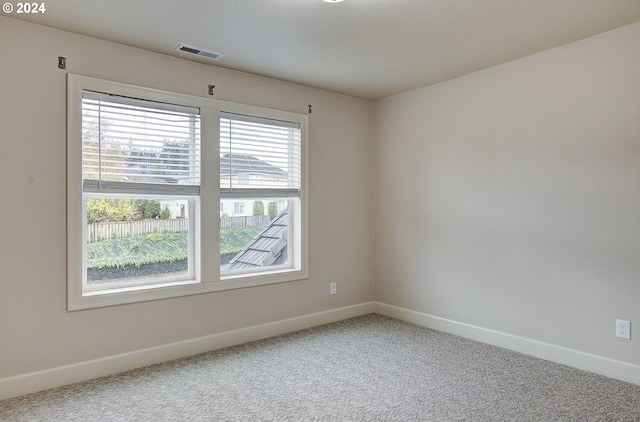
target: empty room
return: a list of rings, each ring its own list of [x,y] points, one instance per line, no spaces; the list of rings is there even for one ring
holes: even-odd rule
[[[465,1],[320,0],[154,1],[47,0],[33,3],[4,2],[0,20],[0,182],[3,201],[0,210],[0,421],[262,420],[391,421],[640,421],[640,218],[640,2],[636,0],[495,0]]]

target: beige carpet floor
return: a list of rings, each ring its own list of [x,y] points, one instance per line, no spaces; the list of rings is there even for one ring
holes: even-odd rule
[[[149,367],[0,402],[0,421],[361,421],[640,421],[640,386],[619,381],[377,315],[372,314],[298,332]]]

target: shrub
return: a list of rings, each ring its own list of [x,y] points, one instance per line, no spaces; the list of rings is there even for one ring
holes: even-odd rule
[[[161,216],[161,206],[158,200],[139,199],[134,201],[130,199],[114,198],[106,199],[87,199],[87,222],[90,224],[96,223],[126,221],[139,220]],[[160,218],[170,218],[168,216]]]
[[[107,199],[87,199],[87,221],[89,224],[105,222],[130,221],[134,219],[134,209],[130,199],[122,199],[111,198]]]
[[[220,251],[221,255],[228,254],[236,254],[243,250],[253,238],[261,232],[263,228],[258,227],[240,228],[220,229]]]
[[[270,220],[272,220],[278,215],[279,211],[278,203],[276,202],[269,202],[268,207],[268,214],[270,218]]]
[[[101,240],[87,244],[87,268],[122,268],[126,266],[132,266],[139,267],[146,264],[154,264],[182,260],[187,258],[188,248],[188,237],[187,232],[172,233],[174,232],[162,233],[157,232],[136,236]]]
[[[87,244],[87,268],[110,268],[139,267],[143,265],[179,261],[187,258],[188,250],[188,232],[155,232],[138,236],[110,239],[104,239]],[[263,229],[259,227],[232,229],[222,229],[220,239],[220,255],[226,257],[227,261],[244,249]]]
[[[159,216],[161,212],[161,206],[158,200],[138,199],[134,201],[134,206],[135,212],[137,219],[151,219],[155,218]]]
[[[262,201],[254,201],[253,204],[253,214],[254,216],[259,215],[264,215],[264,205]]]

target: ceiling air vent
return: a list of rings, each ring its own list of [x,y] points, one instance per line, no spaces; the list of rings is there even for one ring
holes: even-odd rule
[[[175,49],[182,52],[199,56],[205,57],[210,59],[217,60],[224,56],[219,53],[214,52],[205,50],[195,47],[183,44],[184,43],[179,43]]]

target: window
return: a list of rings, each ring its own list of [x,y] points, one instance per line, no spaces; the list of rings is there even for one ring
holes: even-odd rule
[[[194,201],[199,193],[200,175],[200,109],[87,91],[82,92],[82,187],[84,207],[83,218],[87,231],[104,228],[101,236],[87,236],[85,240],[83,274],[83,291],[87,293],[134,285],[164,283],[194,279],[194,268],[197,263],[194,256],[194,233],[187,224],[182,224],[179,231],[169,229],[160,218],[163,214],[160,201],[173,201],[192,211],[180,216],[193,222]]]
[[[233,231],[221,230],[221,264],[225,263],[225,236],[231,236],[236,239],[245,239],[241,244],[241,250],[225,265],[221,268],[223,276],[263,271],[267,268],[285,268],[296,260],[292,255],[295,251],[296,233],[290,224],[289,209],[294,213],[300,207],[299,203],[301,191],[301,127],[300,123],[265,118],[234,113],[223,112],[220,121],[220,180],[221,198],[226,199],[236,198],[246,200],[253,204],[253,220],[244,228]],[[274,211],[265,214],[264,205],[265,201],[281,205]],[[242,214],[237,207],[242,203],[236,203],[235,214]]]
[[[243,215],[245,212],[245,206],[244,202],[235,202],[234,205],[234,215]]]
[[[154,90],[68,74],[68,301],[70,310],[186,295],[307,278],[305,147],[307,116]],[[242,217],[222,216],[225,201]],[[217,201],[221,212],[210,213]]]

